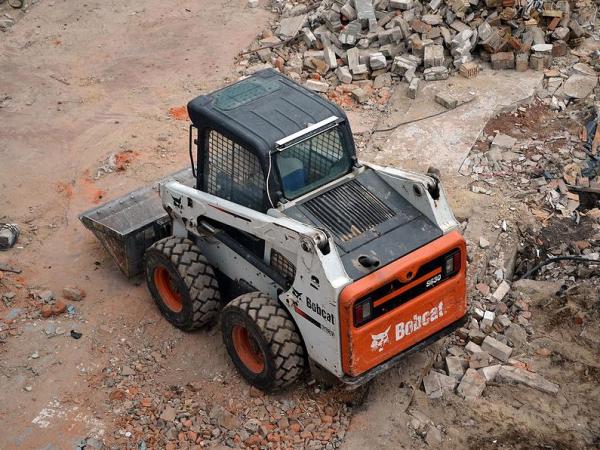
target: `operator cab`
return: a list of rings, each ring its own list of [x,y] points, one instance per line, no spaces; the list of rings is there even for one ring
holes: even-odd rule
[[[197,172],[196,188],[200,190],[262,212],[302,196],[351,172],[356,163],[356,152],[347,118],[343,110],[323,99],[318,95],[299,86],[274,70],[265,70],[209,95],[197,97],[187,105],[192,124],[190,128],[190,156],[193,160],[193,143],[196,144]],[[196,128],[196,139],[192,137]]]

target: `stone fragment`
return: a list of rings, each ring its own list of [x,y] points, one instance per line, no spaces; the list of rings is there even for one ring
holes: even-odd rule
[[[63,288],[63,295],[67,300],[74,301],[81,301],[86,295],[85,291],[76,287],[73,287],[70,286]]]
[[[344,30],[339,33],[338,37],[341,44],[350,45],[355,45],[359,36],[361,32],[361,25],[358,20],[354,20],[348,24]]]
[[[305,84],[305,87],[312,91],[326,93],[329,89],[329,85],[327,82],[314,80],[312,79],[308,79]]]
[[[335,71],[335,73],[340,82],[346,84],[351,84],[352,82],[352,75],[350,72],[349,68],[346,66],[341,66],[343,67],[338,67]]]
[[[443,66],[439,66],[437,67],[433,67],[425,69],[423,73],[425,81],[438,81],[447,79],[449,76],[449,72],[447,68]]]
[[[513,52],[499,52],[491,55],[491,60],[492,68],[496,70],[509,69],[515,69],[515,60]]]
[[[376,53],[371,54],[369,58],[369,66],[370,66],[372,70],[384,69],[387,65],[387,61],[384,55],[380,52],[376,52]]]
[[[442,45],[431,45],[424,48],[424,68],[428,68],[438,66],[442,66],[444,63],[444,49]]]
[[[20,232],[18,225],[14,224],[8,224],[0,223],[0,250],[6,250],[14,246],[19,236]]]
[[[415,77],[410,81],[407,92],[407,96],[412,99],[416,99],[418,91],[419,83],[419,78]]]
[[[520,348],[523,344],[527,342],[527,334],[524,328],[516,323],[511,323],[508,327],[504,332],[504,334],[513,345],[514,348]]]
[[[357,89],[352,90],[352,95],[355,100],[359,103],[361,104],[365,103],[369,100],[369,96],[368,92],[361,88],[357,88]]]
[[[389,73],[385,73],[380,75],[376,76],[373,82],[373,88],[375,89],[379,89],[383,87],[387,87],[391,86],[392,82],[392,79],[390,74]]]
[[[468,333],[468,338],[475,343],[481,345],[486,336],[481,330],[477,329],[470,329]]]
[[[559,385],[549,381],[540,375],[518,367],[503,365],[498,371],[495,378],[495,381],[500,383],[521,384],[534,388],[542,392],[552,394],[556,394],[559,389]]]
[[[425,441],[429,447],[435,448],[439,448],[442,443],[442,436],[441,432],[437,427],[431,426],[428,430],[425,437]]]
[[[435,102],[443,106],[448,109],[454,109],[458,104],[458,99],[453,96],[447,92],[440,92],[435,94],[434,98]]]
[[[512,348],[495,339],[490,336],[486,336],[481,345],[482,350],[488,352],[492,356],[503,362],[507,362],[513,350]]]
[[[470,342],[469,341],[465,347],[465,350],[470,353],[482,352],[480,351],[482,351],[480,346],[477,344],[471,341]]]
[[[564,94],[568,97],[578,99],[587,98],[598,84],[598,76],[589,76],[576,73],[570,76],[565,82],[562,87]]]
[[[490,246],[490,242],[482,236],[481,236],[479,240],[479,246],[483,249],[485,249],[489,247]]]
[[[468,367],[468,363],[466,359],[452,356],[448,356],[446,359],[446,364],[448,372],[448,376],[455,378],[456,380],[460,380],[465,372],[466,368]]]
[[[340,13],[344,16],[349,20],[351,21],[356,19],[357,17],[357,13],[349,0],[348,2],[344,4],[345,5],[340,8]]]
[[[247,4],[249,8],[255,8],[259,6],[259,1],[257,0],[248,0]]]
[[[489,365],[489,358],[490,356],[488,352],[484,351],[479,351],[473,353],[469,358],[469,367],[473,369],[477,369],[485,367]]]
[[[519,72],[524,72],[525,70],[526,72],[529,67],[529,55],[525,53],[518,53],[515,57],[515,70]]]
[[[457,389],[458,394],[467,399],[474,399],[482,395],[486,385],[486,381],[484,377],[475,369],[469,368],[466,372],[461,381]]]
[[[495,364],[497,365],[488,366],[481,369],[480,370],[486,381],[486,382],[490,382],[494,381],[497,374],[501,366],[500,364]]]
[[[552,44],[548,44],[544,43],[542,44],[538,44],[531,46],[532,50],[536,53],[545,53],[550,54],[552,51]]]
[[[412,9],[414,4],[414,0],[390,0],[389,5],[390,9],[398,9],[404,11],[406,11]]]
[[[280,37],[286,39],[295,37],[299,32],[306,22],[307,18],[306,14],[301,15],[282,18],[276,33]]]
[[[493,298],[497,301],[502,301],[503,299],[510,290],[510,286],[504,279],[492,295]]]
[[[323,52],[324,50],[324,59],[327,64],[331,70],[336,69],[338,64],[337,63],[337,59],[336,55],[334,51],[331,47],[327,46],[325,46]]]
[[[377,22],[373,6],[372,0],[354,0],[354,5],[356,10],[357,16],[357,20],[361,22],[363,26],[364,25],[368,27],[369,31],[375,31],[376,26]]]
[[[480,328],[484,333],[488,333],[491,331],[495,317],[495,316],[494,312],[490,311],[485,311],[483,317],[481,321]]]
[[[167,405],[163,411],[160,416],[160,419],[164,420],[166,422],[172,422],[175,420],[176,416],[176,410],[172,407],[168,405]]]
[[[423,385],[426,393],[428,397],[432,399],[441,398],[443,394],[441,383],[437,372],[431,370],[423,379]]]
[[[403,56],[398,56],[394,58],[392,65],[391,71],[396,74],[403,75],[408,71],[412,70],[414,71],[418,65],[417,62],[412,59],[406,55],[401,55]]]

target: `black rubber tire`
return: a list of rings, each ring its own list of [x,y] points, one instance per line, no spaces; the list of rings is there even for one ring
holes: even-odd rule
[[[146,281],[150,292],[157,306],[166,319],[176,327],[187,331],[199,328],[205,325],[215,318],[220,308],[220,293],[218,283],[211,266],[193,242],[187,239],[179,237],[168,237],[158,241],[148,248],[144,257]],[[181,296],[182,311],[176,312],[169,308],[159,293],[155,282],[154,273],[157,268],[163,268],[167,270],[171,279]]]
[[[221,320],[223,339],[228,352],[235,366],[248,383],[266,392],[272,392],[287,387],[293,383],[301,376],[305,369],[305,353],[301,338],[294,323],[287,312],[278,302],[267,295],[259,292],[254,292],[241,295],[233,300],[225,306],[221,314]],[[264,370],[258,374],[248,369],[238,355],[233,342],[233,330],[235,326],[245,327],[250,335],[254,338],[264,357]]]

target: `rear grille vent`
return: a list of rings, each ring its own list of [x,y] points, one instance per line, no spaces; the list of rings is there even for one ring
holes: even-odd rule
[[[395,212],[357,181],[352,180],[304,203],[303,206],[321,222],[342,241],[347,241],[360,235],[364,232],[386,221],[395,216]]]

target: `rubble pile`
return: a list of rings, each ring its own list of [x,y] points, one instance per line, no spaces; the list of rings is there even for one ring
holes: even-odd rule
[[[250,58],[239,61],[245,75],[267,67],[274,67],[315,91],[325,93],[334,98],[350,94],[359,104],[369,101],[373,89],[387,88],[393,80],[405,80],[415,94],[420,80],[432,81],[445,79],[455,70],[469,78],[477,75],[478,66],[473,57],[489,62],[494,69],[541,70],[550,66],[553,57],[566,55],[569,47],[578,47],[593,28],[597,9],[591,0],[568,1],[502,0],[432,0],[426,3],[415,0],[324,0],[311,5],[279,1],[274,2],[281,12],[281,17],[273,33],[268,30],[247,54]]]
[[[164,371],[161,367],[169,353],[168,348],[153,350],[149,348],[133,358],[129,358],[127,365],[115,365],[104,369],[104,386],[111,390],[109,398],[112,412],[116,417],[117,430],[110,440],[114,448],[123,448],[134,443],[140,448],[203,448],[223,445],[232,448],[317,448],[329,449],[338,448],[345,435],[349,420],[349,408],[345,405],[327,398],[329,394],[314,395],[311,388],[303,389],[298,387],[293,396],[282,399],[266,395],[254,388],[245,389],[237,395],[233,394],[228,398],[215,398],[211,383],[228,383],[223,379],[189,383],[185,386],[173,385],[167,387],[158,385],[152,380]]]
[[[461,167],[461,174],[470,176],[473,181],[471,188],[472,192],[490,195],[500,179],[508,182],[528,203],[531,214],[544,224],[555,215],[580,221],[582,214],[597,218],[600,196],[600,180],[598,173],[600,130],[598,126],[599,105],[595,105],[592,117],[585,126],[579,126],[565,113],[552,117],[540,101],[532,105],[519,107],[513,115],[515,127],[510,132],[521,137],[517,138],[496,130],[489,134],[484,130],[473,150]],[[540,119],[548,119],[548,130],[541,135],[529,129]],[[599,252],[586,247],[579,250],[596,257]],[[559,126],[560,122],[565,120],[572,124],[571,129]]]

